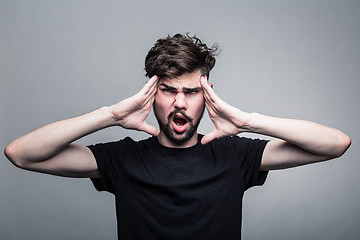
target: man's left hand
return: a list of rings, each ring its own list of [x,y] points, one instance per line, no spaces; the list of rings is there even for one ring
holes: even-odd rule
[[[238,134],[238,133],[247,131],[248,114],[230,105],[217,96],[212,88],[212,85],[207,82],[206,76],[202,76],[200,80],[202,88],[204,93],[205,105],[207,109],[209,116],[213,123],[215,127],[213,131],[207,134],[202,138],[201,143],[205,144],[217,138],[234,135]]]

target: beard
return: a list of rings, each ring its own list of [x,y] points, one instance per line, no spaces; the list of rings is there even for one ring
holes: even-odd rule
[[[167,123],[162,122],[158,116],[157,113],[156,108],[154,103],[153,107],[154,113],[158,123],[161,130],[169,140],[176,144],[182,144],[186,142],[192,138],[197,131],[199,125],[201,120],[204,113],[205,107],[203,109],[200,117],[198,121],[194,123],[194,120],[190,117],[185,114],[182,110],[175,110],[171,112],[168,116],[167,121]],[[178,113],[179,113],[186,119],[188,123],[188,127],[187,128],[183,133],[179,133],[175,131],[175,130],[171,128],[171,124],[173,116]]]

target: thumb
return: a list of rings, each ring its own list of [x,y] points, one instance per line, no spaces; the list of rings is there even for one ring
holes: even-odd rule
[[[159,134],[159,133],[156,127],[150,125],[145,122],[141,128],[138,130],[143,131],[151,135],[156,136]]]
[[[216,130],[214,129],[213,131],[205,135],[201,140],[201,144],[203,144],[203,145],[208,143],[217,138],[218,138],[218,135]]]

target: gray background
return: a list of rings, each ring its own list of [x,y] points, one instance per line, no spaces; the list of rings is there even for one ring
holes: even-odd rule
[[[50,122],[83,114],[102,106],[112,104],[138,91],[146,80],[143,69],[144,57],[156,39],[179,32],[196,34],[209,44],[218,42],[222,50],[210,79],[218,95],[231,104],[245,111],[262,113],[275,116],[306,119],[341,129],[352,138],[353,144],[344,156],[334,161],[270,173],[268,180],[264,187],[251,189],[246,193],[244,201],[243,239],[359,239],[360,231],[359,144],[360,100],[359,96],[360,56],[360,1],[353,0],[325,1],[196,1],[192,0],[170,1],[36,1],[0,0],[0,72],[1,82],[0,95],[1,113],[0,145],[3,149],[11,140]],[[96,192],[88,179],[68,179],[24,171],[15,168],[2,154],[0,164],[0,239],[116,239],[116,225],[113,195]],[[116,140],[129,135],[138,139],[149,136],[143,133],[114,128],[95,133],[78,141],[83,144]],[[206,133],[213,129],[206,115],[199,131]],[[148,121],[156,124],[152,113]]]

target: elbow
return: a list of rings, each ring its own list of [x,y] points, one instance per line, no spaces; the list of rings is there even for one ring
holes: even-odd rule
[[[340,155],[343,155],[351,145],[352,142],[350,137],[344,134],[346,136],[344,141],[343,150],[342,154]]]
[[[341,157],[347,150],[350,146],[351,145],[351,141],[350,137],[343,133],[341,133],[337,140],[336,148],[336,152],[335,150],[333,158]]]
[[[18,151],[16,146],[13,141],[4,149],[4,153],[5,155],[9,160],[9,161],[17,167],[22,168],[24,168],[24,165],[19,156]]]

